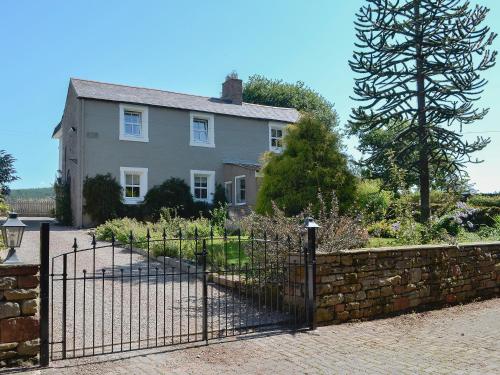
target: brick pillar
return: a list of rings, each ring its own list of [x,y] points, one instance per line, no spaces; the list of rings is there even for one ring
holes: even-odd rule
[[[28,362],[36,362],[36,358],[39,352],[39,318],[38,309],[39,287],[39,266],[31,264],[11,265],[0,264],[0,367],[18,365]]]

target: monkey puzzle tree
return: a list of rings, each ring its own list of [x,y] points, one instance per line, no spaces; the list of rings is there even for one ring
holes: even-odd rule
[[[480,137],[471,142],[464,140],[461,133],[462,126],[483,118],[489,109],[479,109],[474,106],[487,82],[479,73],[495,65],[496,51],[490,52],[489,47],[496,36],[490,29],[482,24],[489,10],[481,5],[471,9],[469,2],[459,0],[367,0],[368,4],[359,10],[355,24],[358,39],[353,57],[349,63],[353,71],[360,75],[355,78],[354,99],[365,102],[353,109],[349,127],[350,132],[364,138],[374,131],[389,131],[393,134],[384,145],[371,150],[364,162],[369,163],[385,156],[386,150],[396,143],[406,144],[395,153],[396,160],[407,169],[418,171],[419,180],[421,221],[426,222],[430,219],[430,161],[439,173],[457,174],[463,171],[467,162],[481,162],[470,155],[482,149],[489,143],[489,139]],[[417,151],[418,157],[413,157]]]

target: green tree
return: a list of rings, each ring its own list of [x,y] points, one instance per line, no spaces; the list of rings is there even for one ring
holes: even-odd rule
[[[395,122],[395,124],[384,129],[375,129],[359,134],[358,150],[364,155],[374,155],[361,161],[360,166],[360,173],[364,178],[373,179],[381,179],[385,188],[391,185],[390,173],[391,163],[395,163],[400,168],[405,170],[405,185],[408,187],[419,187],[419,153],[417,149],[411,147],[411,139],[402,139],[398,142],[391,142],[403,129],[407,125],[403,122]],[[432,189],[444,191],[463,191],[467,184],[468,178],[466,171],[455,170],[450,164],[448,155],[443,156],[437,155],[429,160],[430,178],[430,185]],[[400,155],[404,154],[406,156],[390,161],[387,155],[387,151],[394,155]],[[378,150],[386,150],[385,153],[379,153]]]
[[[340,206],[343,211],[353,203],[356,186],[355,178],[348,168],[346,158],[339,150],[339,139],[337,134],[332,131],[330,127],[311,115],[304,115],[296,124],[288,126],[284,140],[285,148],[281,154],[267,153],[264,158],[263,179],[258,195],[256,209],[260,213],[272,213],[272,202],[276,203],[279,208],[284,210],[287,215],[296,215],[303,211],[310,203],[316,208],[318,204],[317,194],[320,190],[325,196],[325,201],[330,201],[332,192],[336,193]]]
[[[68,226],[72,226],[73,219],[71,205],[71,192],[70,185],[68,181],[64,181],[60,176],[58,176],[53,186],[55,194],[55,217],[60,224]]]
[[[295,83],[287,83],[277,79],[274,80],[266,78],[260,75],[252,75],[244,85],[243,92],[243,101],[250,103],[280,107],[294,108],[302,112],[311,113],[321,121],[333,129],[338,125],[337,114],[333,107],[333,104],[327,100],[317,92],[306,86],[303,82],[299,81]]]
[[[407,144],[394,155],[399,165],[407,166],[412,162],[418,170],[419,177],[421,221],[428,222],[430,217],[430,205],[431,161],[439,161],[438,169],[443,175],[454,174],[464,170],[466,162],[480,162],[472,157],[473,153],[483,149],[490,141],[479,136],[473,143],[462,139],[462,126],[484,118],[488,109],[478,109],[473,103],[479,99],[486,82],[479,74],[494,65],[496,56],[489,48],[496,35],[482,24],[488,12],[487,8],[480,6],[471,8],[469,2],[461,0],[403,0],[399,1],[379,0],[367,0],[367,4],[360,8],[355,22],[357,35],[356,49],[350,64],[354,72],[359,74],[355,81],[354,91],[355,99],[364,103],[353,110],[350,132],[361,137],[375,130],[388,131],[393,134],[388,142],[370,152],[368,160],[383,157],[392,144]],[[417,161],[410,160],[417,154]]]
[[[14,165],[15,160],[13,156],[9,154],[4,150],[0,150],[0,195],[7,195],[9,192],[8,184],[18,179]]]

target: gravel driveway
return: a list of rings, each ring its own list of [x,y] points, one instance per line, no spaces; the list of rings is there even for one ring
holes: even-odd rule
[[[106,353],[198,341],[202,340],[202,283],[194,268],[181,272],[173,267],[163,268],[162,264],[151,259],[148,266],[148,258],[117,246],[113,253],[109,243],[98,242],[95,253],[91,250],[72,253],[72,246],[75,238],[80,250],[91,248],[91,237],[88,231],[51,225],[50,242],[51,272],[54,276],[51,286],[51,317],[50,334],[54,344],[51,348],[54,360],[63,356],[63,284],[62,280],[63,262],[62,254],[70,252],[67,256],[66,345],[67,357]],[[260,321],[275,325],[284,320],[284,316],[263,305],[257,307],[241,294],[209,283],[207,292],[208,298],[208,323],[209,338],[216,338],[237,333],[239,328],[257,325]],[[42,218],[31,219],[20,218],[28,225],[19,254],[23,261],[38,263],[39,255],[39,226]]]

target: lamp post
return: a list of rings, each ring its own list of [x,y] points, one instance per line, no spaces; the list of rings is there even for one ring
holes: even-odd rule
[[[21,263],[20,259],[17,256],[15,248],[20,247],[22,239],[26,225],[18,219],[17,213],[11,212],[8,218],[5,222],[1,227],[2,235],[5,245],[9,247],[9,251],[6,258],[3,263],[6,264],[16,264]]]
[[[316,292],[316,231],[320,226],[316,223],[312,217],[307,217],[304,221],[304,226],[306,235],[305,260],[306,267],[305,270],[305,274],[307,286],[305,289],[307,304],[306,314],[309,327],[312,330],[316,329],[316,310],[315,306]]]

